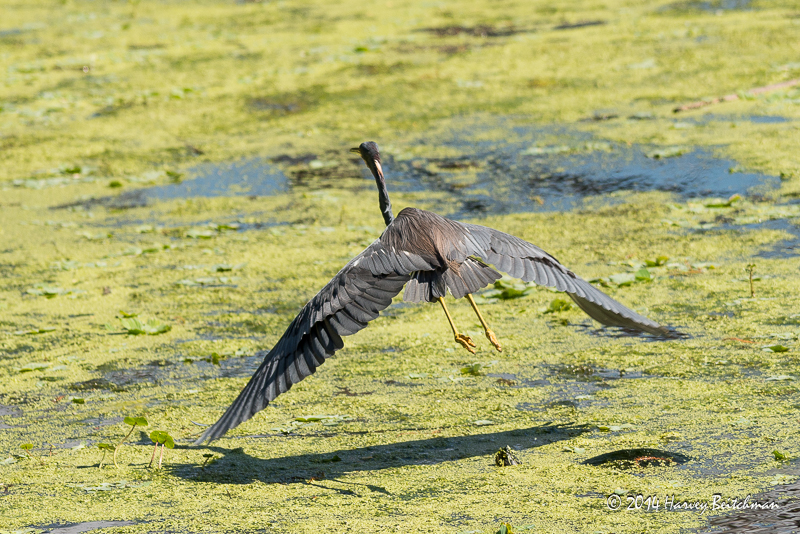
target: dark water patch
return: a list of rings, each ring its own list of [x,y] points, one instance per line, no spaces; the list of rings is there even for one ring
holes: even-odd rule
[[[123,422],[124,418],[122,417],[112,417],[108,418],[98,417],[94,417],[92,418],[85,419],[81,421],[81,422],[92,427],[96,429],[104,427],[117,425]]]
[[[205,356],[190,356],[178,355],[170,359],[160,359],[134,367],[122,367],[109,369],[103,377],[76,384],[80,388],[108,390],[117,392],[155,386],[170,386],[185,387],[187,379],[194,381],[221,378],[242,378],[252,376],[268,351],[261,351],[254,354],[242,356],[225,354],[214,357],[214,353],[210,352]],[[248,339],[262,339],[253,337]]]
[[[744,10],[748,10],[752,9],[750,0],[689,0],[685,1],[675,2],[659,8],[657,12],[665,13],[684,12],[707,12],[714,13],[726,11]]]
[[[291,187],[299,187],[312,188],[316,190],[343,186],[343,180],[357,178],[360,174],[360,170],[363,165],[361,158],[351,158],[341,161],[336,159],[336,155],[330,155],[329,159],[316,159],[301,165],[290,166],[285,169]]]
[[[107,528],[128,526],[137,524],[136,522],[130,521],[91,521],[87,522],[63,525],[57,524],[53,524],[35,527],[32,528],[43,529],[47,529],[44,534],[78,534]]]
[[[535,31],[531,29],[517,28],[513,26],[498,27],[489,25],[463,26],[459,25],[452,25],[448,26],[421,28],[414,31],[421,32],[430,33],[440,37],[448,37],[460,35],[466,35],[476,37],[502,37],[514,35],[522,33],[529,33]]]
[[[142,367],[138,368],[124,369],[107,373],[103,380],[115,385],[122,390],[130,386],[149,386],[161,384],[163,380],[168,373],[157,367]]]
[[[582,28],[592,26],[596,26],[603,25],[607,24],[607,21],[601,20],[584,20],[571,23],[565,22],[561,24],[554,27],[553,30],[565,30]]]
[[[795,257],[800,254],[800,226],[793,224],[790,220],[784,219],[777,219],[755,224],[738,226],[739,230],[759,230],[763,229],[780,230],[784,231],[792,235],[791,237],[770,245],[759,251],[755,257],[774,259],[783,259]]]
[[[16,406],[0,405],[0,417],[4,417],[13,418],[22,417],[23,413],[21,409]],[[17,428],[21,425],[10,425],[0,419],[0,429],[6,429]]]
[[[489,377],[498,379],[496,381],[499,385],[508,386],[516,388],[530,388],[547,386],[551,384],[549,380],[545,379],[529,379],[521,378],[514,374],[508,373],[487,373],[488,378]]]
[[[679,128],[681,124],[693,125],[705,125],[714,122],[729,122],[733,123],[740,122],[748,122],[756,124],[779,124],[792,122],[794,119],[788,117],[771,115],[736,115],[724,114],[706,113],[699,117],[685,117],[680,120],[673,121],[672,126]]]
[[[266,355],[270,351],[264,350],[250,356],[231,358],[221,361],[218,367],[219,376],[225,378],[248,378],[253,375],[263,361]]]
[[[0,417],[21,417],[23,414],[21,409],[15,406],[0,405]]]
[[[198,177],[175,184],[170,184],[146,189],[146,197],[150,199],[167,199],[197,197],[235,196],[243,195],[256,196],[270,196],[287,191],[288,184],[285,176],[279,169],[259,158],[221,164],[205,164],[188,170],[187,174]]]
[[[634,370],[628,371],[621,369],[612,369],[594,368],[585,364],[577,364],[573,365],[546,365],[545,368],[550,372],[551,376],[556,376],[564,378],[573,378],[580,381],[591,382],[625,379],[633,379],[648,378],[642,372]]]
[[[564,128],[541,128],[537,130],[521,127],[510,130],[508,140],[501,142],[475,141],[462,132],[444,132],[438,142],[465,155],[446,158],[416,158],[400,160],[385,153],[383,168],[391,188],[407,191],[443,191],[451,196],[448,207],[456,203],[455,215],[468,216],[477,214],[567,210],[581,207],[585,199],[613,193],[659,191],[670,192],[683,199],[712,196],[727,197],[737,193],[743,195],[756,186],[778,187],[780,178],[751,172],[731,173],[730,169],[736,167],[735,161],[716,157],[706,150],[674,147],[630,146],[595,140],[591,135]],[[605,202],[614,203],[622,200],[604,196]]]
[[[691,458],[683,454],[648,448],[636,448],[634,449],[623,449],[599,455],[588,459],[581,463],[585,465],[613,467],[619,469],[631,469],[651,467],[671,467],[687,463]]]
[[[274,195],[288,191],[289,181],[281,170],[260,158],[253,158],[217,164],[204,164],[187,170],[186,174],[195,178],[174,183],[123,192],[119,195],[87,199],[56,206],[54,209],[81,207],[88,209],[94,206],[103,206],[110,209],[128,209],[146,206],[153,201],[199,197],[240,196],[249,196],[253,197]]]
[[[125,390],[116,384],[104,378],[96,378],[85,381],[76,383],[69,386],[69,389],[76,391],[83,391],[102,390],[120,392]]]
[[[462,54],[475,48],[481,48],[473,46],[468,43],[462,43],[451,45],[437,45],[433,46],[408,43],[400,43],[395,49],[400,53],[410,54],[427,51],[431,50],[437,52],[450,56],[458,54]]]
[[[322,103],[333,97],[322,85],[314,85],[298,91],[255,96],[249,99],[246,105],[249,111],[257,115],[261,120],[268,120],[278,117],[309,111],[317,107]]]
[[[753,123],[762,124],[773,124],[791,122],[792,119],[786,117],[778,116],[760,116],[752,115],[743,117],[743,119]]]
[[[757,187],[778,187],[780,178],[751,172],[730,172],[740,168],[734,161],[716,157],[705,149],[685,147],[631,146],[604,141],[570,127],[489,125],[478,121],[435,134],[437,146],[455,155],[443,158],[430,150],[430,135],[413,143],[424,146],[431,155],[407,158],[387,152],[383,154],[383,167],[391,190],[414,192],[436,191],[448,193],[448,200],[436,208],[447,215],[460,217],[521,212],[564,211],[602,203],[611,204],[624,202],[624,193],[659,191],[671,193],[682,199],[705,197],[729,197],[735,194],[746,195]],[[186,175],[198,177],[181,182],[128,191],[119,195],[79,201],[57,207],[102,205],[112,209],[141,207],[162,199],[243,195],[254,197],[282,193],[296,187],[317,189],[352,186],[359,192],[364,189],[362,180],[347,181],[359,176],[372,183],[373,178],[360,159],[333,155],[302,154],[298,156],[278,156],[269,161],[257,158],[222,164],[206,164],[187,171]],[[502,140],[476,140],[476,136],[490,126],[502,127],[509,134]]]

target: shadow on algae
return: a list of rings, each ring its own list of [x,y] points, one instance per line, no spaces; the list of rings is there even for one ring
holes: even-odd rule
[[[537,443],[532,448],[574,438],[592,430],[589,425],[546,425],[494,433],[423,439],[380,445],[343,449],[322,454],[294,454],[284,457],[265,459],[251,456],[245,453],[242,448],[228,449],[215,444],[205,447],[223,456],[205,468],[194,464],[171,464],[172,474],[187,479],[220,483],[250,484],[256,481],[267,483],[280,483],[305,482],[319,473],[324,465],[326,479],[334,479],[347,473],[453,461],[459,459],[491,456],[498,450],[498,443],[526,438]],[[353,484],[373,492],[389,493],[386,489],[359,484]],[[251,435],[246,438],[272,437],[273,435]]]
[[[127,526],[136,524],[136,522],[130,521],[91,521],[82,523],[63,525],[54,524],[35,527],[46,529],[46,534],[80,534],[106,528]]]

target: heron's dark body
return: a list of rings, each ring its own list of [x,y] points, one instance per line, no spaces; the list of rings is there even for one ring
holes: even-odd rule
[[[272,400],[315,371],[327,358],[343,346],[342,337],[358,332],[379,314],[406,285],[404,300],[412,302],[432,302],[450,292],[456,299],[478,291],[501,277],[496,268],[516,278],[564,291],[590,316],[603,324],[631,328],[660,336],[669,335],[669,330],[629,309],[597,289],[564,267],[553,257],[535,245],[511,235],[483,226],[457,222],[427,211],[413,208],[405,208],[394,219],[375,143],[361,144],[362,155],[375,176],[379,191],[379,202],[387,227],[381,236],[339,271],[327,285],[305,305],[272,350],[263,352],[264,361],[239,396],[220,419],[201,436],[197,443],[218,438],[265,407]]]

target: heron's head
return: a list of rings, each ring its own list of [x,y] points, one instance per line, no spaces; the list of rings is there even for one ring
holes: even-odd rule
[[[351,152],[360,154],[360,155],[376,179],[383,180],[383,176],[380,155],[378,147],[375,142],[370,141],[362,143],[359,147],[349,149]]]

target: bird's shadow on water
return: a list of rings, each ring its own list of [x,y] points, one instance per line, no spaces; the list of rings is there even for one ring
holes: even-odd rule
[[[677,327],[672,326],[668,326],[663,335],[656,335],[629,328],[610,326],[603,326],[597,329],[593,324],[579,323],[571,323],[571,326],[582,332],[592,336],[615,339],[630,338],[640,339],[645,342],[657,342],[683,340],[695,337],[677,329]],[[685,328],[685,325],[680,327]]]
[[[242,447],[230,449],[215,444],[204,448],[216,458],[205,466],[198,464],[172,464],[168,467],[174,476],[198,481],[231,484],[249,484],[256,482],[286,484],[296,482],[310,483],[316,480],[331,480],[347,474],[416,465],[435,465],[467,458],[485,457],[487,467],[494,464],[494,454],[502,447],[509,445],[515,449],[523,451],[556,442],[571,439],[589,431],[591,427],[584,425],[543,424],[545,425],[494,433],[447,437],[439,437],[336,450],[320,453],[295,454],[264,459],[247,454]],[[386,493],[386,489],[362,484],[355,484],[371,490]],[[280,448],[280,440],[274,440],[275,446]],[[334,491],[353,493],[350,489]]]

